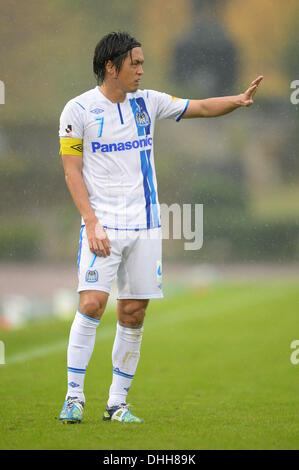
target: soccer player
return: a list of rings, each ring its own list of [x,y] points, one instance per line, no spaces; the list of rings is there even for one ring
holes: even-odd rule
[[[145,313],[150,299],[163,297],[162,284],[161,224],[155,171],[153,138],[156,119],[170,118],[178,122],[183,118],[213,117],[226,114],[242,106],[250,106],[253,102],[253,96],[263,77],[259,76],[244,93],[234,96],[197,100],[181,99],[156,91],[139,89],[143,71],[144,58],[140,42],[126,32],[113,32],[102,38],[96,46],[93,61],[93,69],[97,79],[96,87],[72,99],[66,105],[60,117],[60,147],[66,182],[74,202],[82,217],[78,252],[79,304],[70,332],[67,359],[68,389],[59,420],[66,423],[81,422],[85,400],[83,389],[86,371],[94,347],[96,332],[107,303],[112,282],[117,277],[118,290],[117,311],[118,319],[112,355],[113,376],[106,408],[103,419],[137,423],[144,421],[132,413],[126,400],[139,361]]]

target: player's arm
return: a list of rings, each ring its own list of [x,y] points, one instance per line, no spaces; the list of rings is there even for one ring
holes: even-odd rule
[[[245,92],[238,95],[232,96],[218,97],[199,100],[190,100],[188,107],[182,118],[215,117],[227,114],[231,112],[240,107],[247,107],[253,104],[253,97],[259,85],[263,78],[263,76],[259,76],[251,83],[249,87]]]
[[[90,250],[100,256],[106,257],[110,255],[110,242],[106,232],[101,226],[90,204],[87,190],[82,175],[82,156],[74,155],[62,155],[62,159],[64,170],[66,183],[76,206],[83,218],[86,226],[86,232]]]

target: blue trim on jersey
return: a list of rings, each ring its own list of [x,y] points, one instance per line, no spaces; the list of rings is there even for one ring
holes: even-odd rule
[[[72,372],[80,374],[84,374],[86,373],[86,369],[80,369],[69,367],[67,367],[67,370],[70,372]]]
[[[176,122],[179,122],[183,116],[187,109],[190,101],[190,99],[188,99],[186,103],[185,107],[182,113],[176,118]]]
[[[153,178],[153,171],[150,160],[151,150],[140,150],[141,168],[143,176],[143,182],[145,202],[146,218],[147,229],[153,228],[159,226],[159,221],[157,199],[156,189],[155,188]],[[150,133],[151,120],[147,110],[145,102],[142,97],[137,97],[139,98],[130,99],[130,104],[133,112],[138,133],[138,136],[149,135]]]
[[[150,160],[151,150],[140,151],[141,162],[141,166],[144,180],[143,181],[145,198],[146,200],[146,208],[147,224],[147,228],[156,227],[159,223],[158,210],[156,192],[154,185],[153,178],[153,173],[151,164]]]
[[[121,104],[117,103],[118,110],[119,112],[120,119],[122,126],[124,123],[123,118],[120,105]]]
[[[81,313],[78,309],[77,312],[78,313],[82,316],[95,323],[99,324],[100,322],[101,321],[94,318],[88,316],[88,315]]]
[[[84,110],[86,109],[78,102],[74,102],[77,104]]]
[[[113,368],[113,374],[118,375],[125,378],[132,379],[134,378],[134,375],[128,374],[123,372],[118,369],[120,368]]]
[[[150,159],[151,153],[151,149],[147,150],[146,149],[146,153],[148,161],[148,180],[150,187],[151,192],[150,193],[151,201],[151,205],[153,220],[153,225],[154,227],[158,225],[159,223],[158,209],[157,198],[156,190],[155,189],[153,179],[153,173],[151,164]]]
[[[85,225],[82,225],[80,231],[79,244],[78,259],[77,261],[78,269],[79,271],[81,256],[82,246],[82,242],[83,232]]]
[[[134,98],[129,100],[130,102],[131,108],[133,112],[138,133],[138,136],[149,135],[150,133],[151,120],[148,112],[146,106],[144,99],[141,97],[137,97],[139,98]]]
[[[145,207],[146,211],[146,219],[147,227],[148,229],[152,227],[151,212],[151,199],[150,188],[148,182],[147,175],[148,177],[148,162],[147,157],[145,151],[141,151],[140,153],[141,163],[141,168],[143,176],[144,195],[146,203]]]

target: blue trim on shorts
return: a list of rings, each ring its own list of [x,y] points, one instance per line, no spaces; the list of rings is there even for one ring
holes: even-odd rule
[[[94,254],[90,267],[91,269],[93,267],[95,260],[96,260],[97,254]]]
[[[78,270],[79,270],[81,258],[82,244],[83,232],[85,225],[82,225],[80,231],[79,245],[78,258],[77,264],[78,266]]]
[[[147,230],[151,230],[157,228],[161,228],[161,224],[155,227],[153,227],[147,228],[148,227],[140,228],[125,228],[111,227],[103,225],[103,228],[106,229],[125,231],[136,231]]]

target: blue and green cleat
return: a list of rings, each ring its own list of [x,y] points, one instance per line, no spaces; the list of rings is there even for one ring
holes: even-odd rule
[[[84,402],[79,400],[77,397],[68,397],[65,401],[60,415],[59,420],[64,423],[80,423],[82,419],[84,406]]]
[[[122,404],[116,406],[110,407],[106,406],[106,409],[103,416],[103,420],[106,421],[119,421],[125,423],[143,423],[144,421],[145,420],[141,419],[133,414],[131,412],[129,408],[129,404]]]

